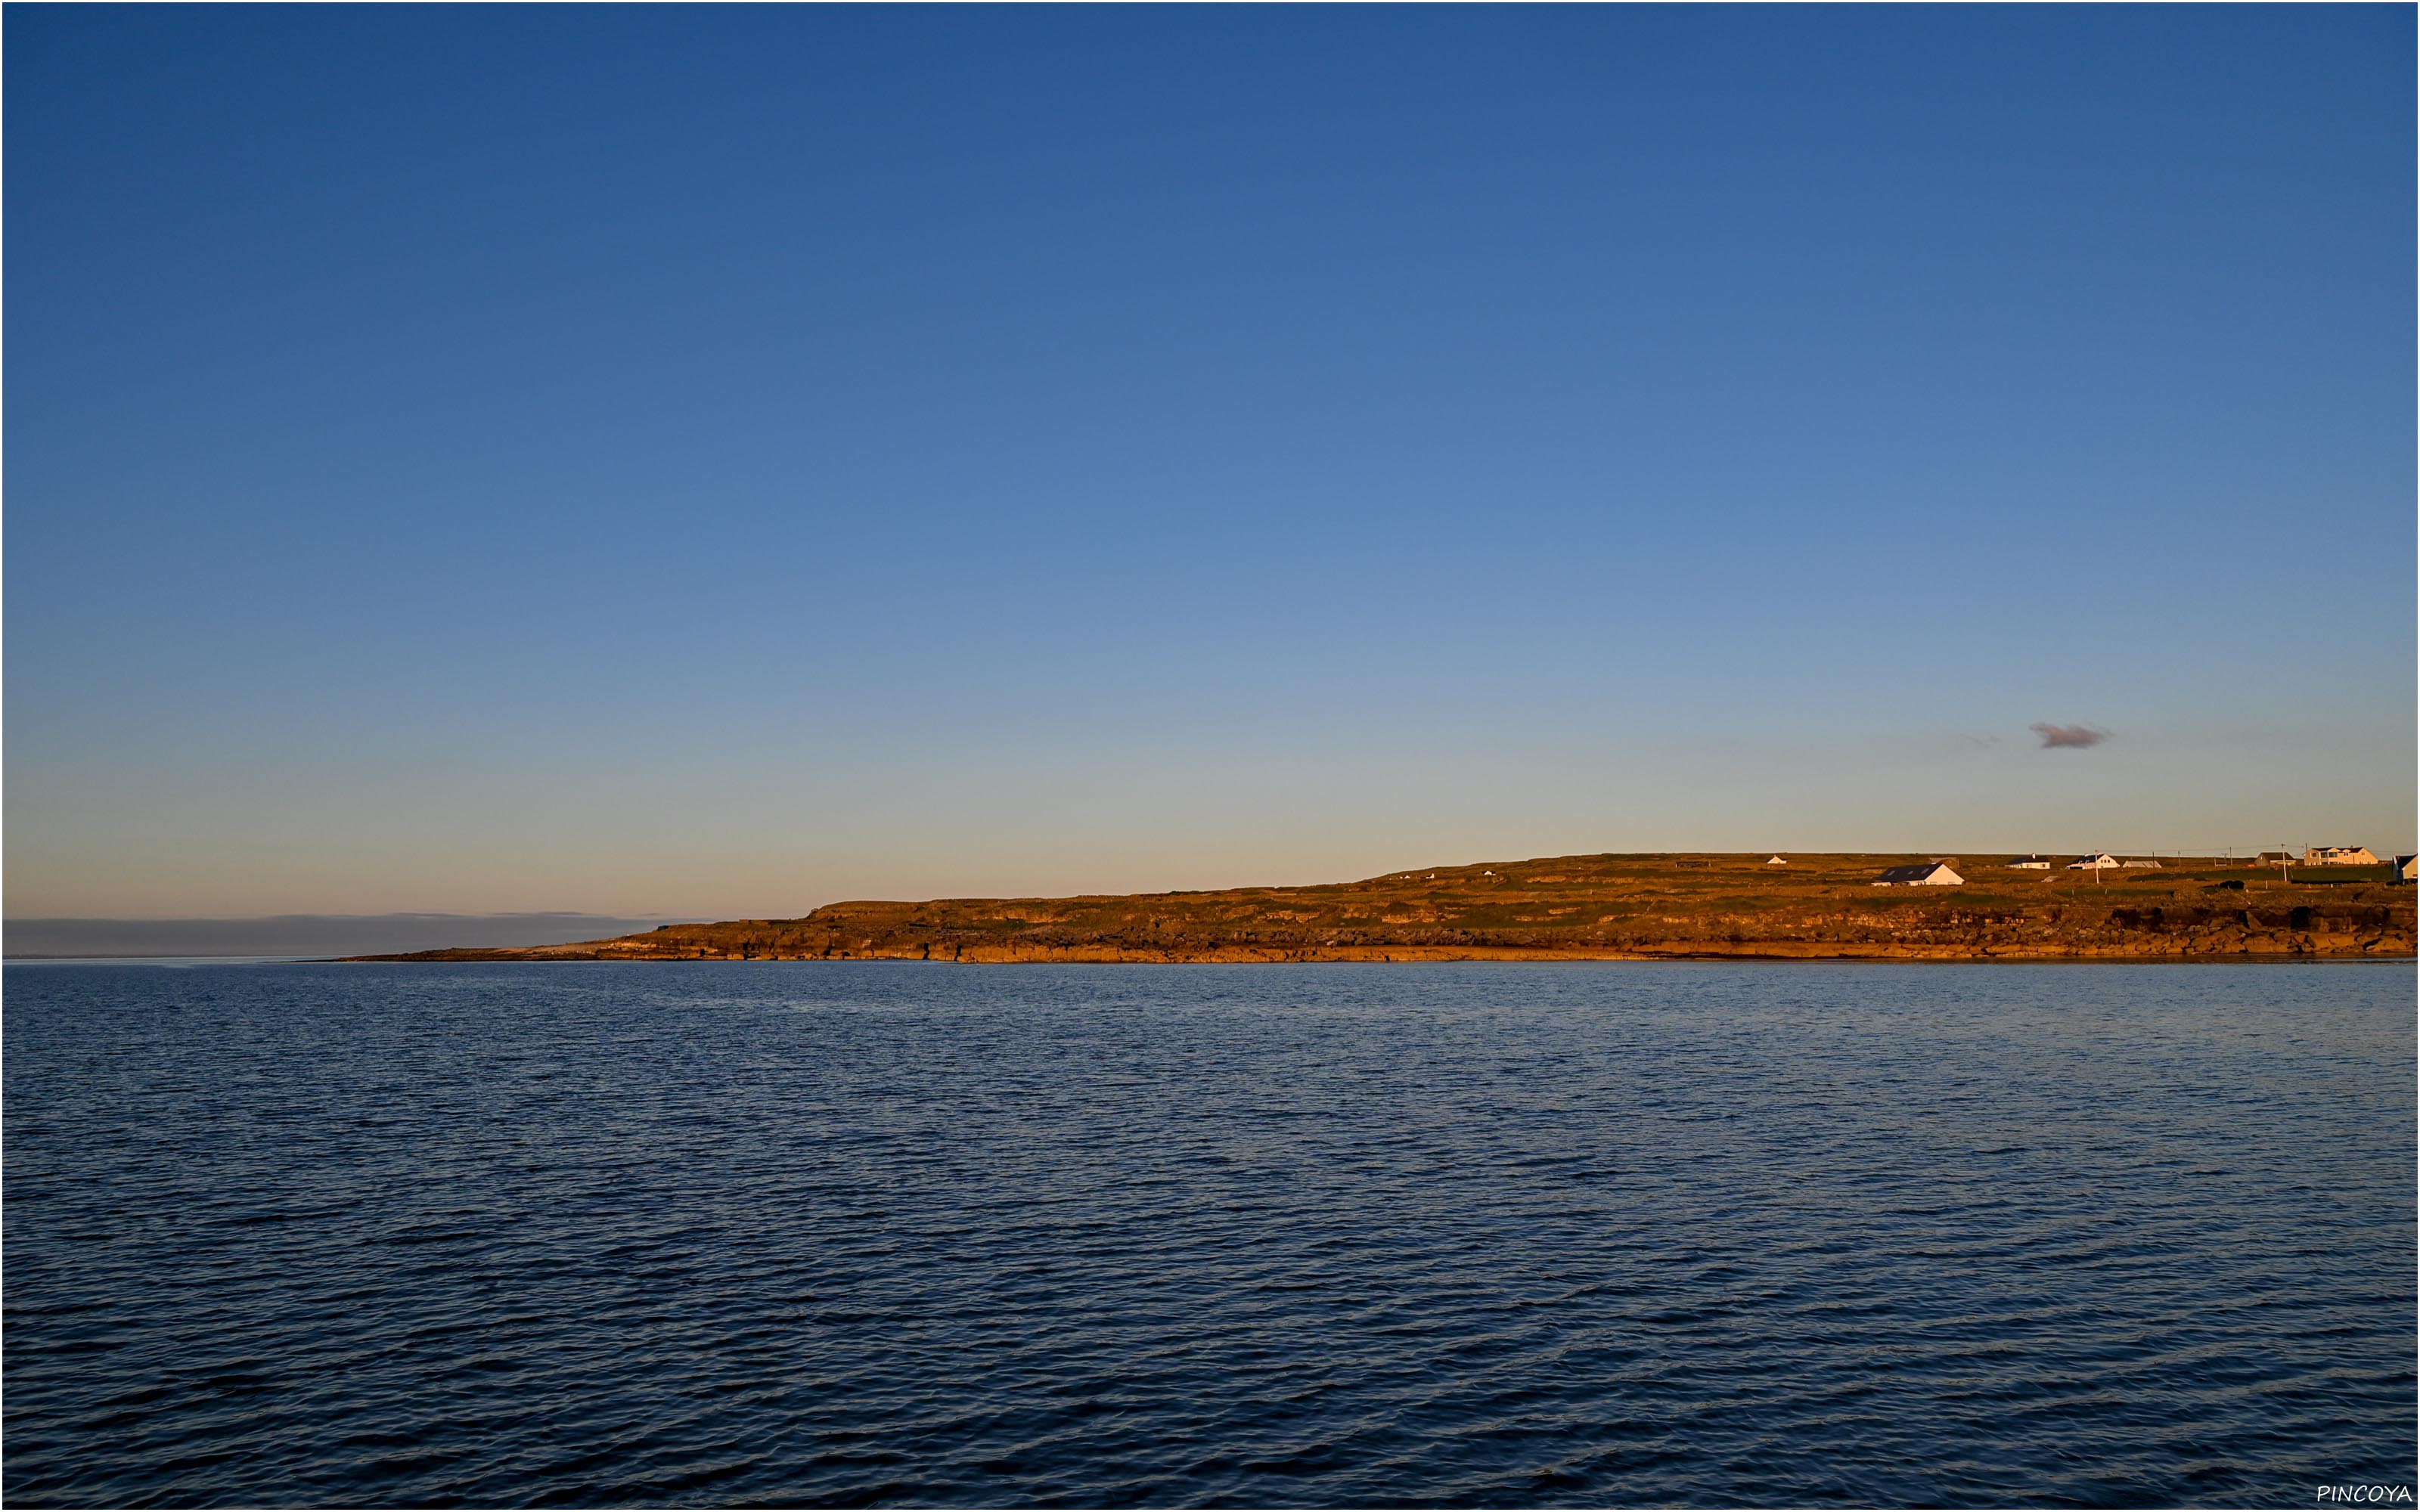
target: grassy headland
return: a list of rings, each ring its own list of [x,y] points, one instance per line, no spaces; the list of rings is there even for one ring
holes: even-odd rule
[[[513,949],[451,949],[358,959],[433,961],[901,959],[969,962],[1255,962],[1655,958],[2138,960],[2412,956],[2414,949],[2414,888],[2389,884],[2384,866],[2292,872],[2290,882],[2240,861],[2165,857],[2160,870],[2008,871],[2004,855],[1952,857],[1962,887],[1871,887],[1882,869],[1932,856],[1790,854],[1787,867],[1767,866],[1764,855],[1590,855],[1414,870],[1346,884],[1116,896],[841,903],[799,918],[669,926],[611,940]]]

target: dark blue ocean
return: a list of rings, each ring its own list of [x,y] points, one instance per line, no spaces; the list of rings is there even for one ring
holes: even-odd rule
[[[502,966],[9,966],[5,987],[5,1493],[14,1504],[2190,1504],[2311,1506],[2319,1486],[2414,1481],[2414,971],[2409,966],[1527,965],[1086,967],[704,964]]]

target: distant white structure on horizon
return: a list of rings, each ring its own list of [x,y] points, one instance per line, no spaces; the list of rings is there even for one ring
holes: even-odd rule
[[[2163,863],[2156,858],[2140,857],[2125,859],[2121,864],[2122,869],[2162,869]]]
[[[2094,871],[2117,868],[2119,864],[2116,857],[2105,853],[2080,857],[2068,865],[2067,870],[2084,870]]]
[[[2007,869],[2033,870],[2049,871],[2053,864],[2049,857],[2040,855],[2030,855],[2012,858],[2005,864]]]
[[[1936,861],[1886,869],[1873,886],[1955,886],[1962,884],[1963,878],[1947,864]]]
[[[2397,882],[2413,882],[2420,879],[2420,856],[2405,855],[2391,857],[2391,880]]]
[[[1769,867],[1781,867],[1789,864],[1783,857],[1776,854],[1770,856],[1765,865]]]

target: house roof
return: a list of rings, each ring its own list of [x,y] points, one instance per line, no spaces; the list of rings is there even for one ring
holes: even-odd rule
[[[1926,863],[1887,868],[1882,874],[1880,880],[1886,882],[1905,882],[1921,880],[1943,869],[1945,864],[1938,862]]]

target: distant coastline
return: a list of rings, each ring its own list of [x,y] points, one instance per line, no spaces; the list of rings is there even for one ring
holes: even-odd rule
[[[838,903],[796,918],[675,925],[608,938],[499,949],[471,946],[350,957],[369,961],[918,960],[966,963],[1247,963],[1597,960],[2137,961],[2410,958],[2415,953],[2414,888],[2391,883],[2384,866],[2323,868],[2285,878],[2237,859],[2163,857],[2160,865],[2090,872],[2009,868],[2010,857],[1842,854],[1771,856],[1702,853],[1588,856],[1419,869],[1330,886],[1068,898]],[[1938,863],[1957,868],[1953,886],[1876,886],[1885,872],[1924,872]]]
[[[0,922],[0,942],[8,962],[80,960],[324,959],[377,952],[404,952],[438,948],[534,947],[600,938],[650,930],[663,918],[563,912],[507,914],[290,915],[251,918],[23,918]]]

